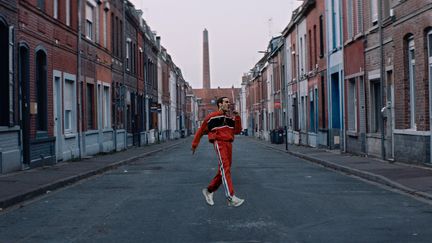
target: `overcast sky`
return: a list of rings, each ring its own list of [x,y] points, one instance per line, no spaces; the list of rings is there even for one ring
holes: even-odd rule
[[[137,9],[143,10],[145,19],[151,28],[160,35],[162,44],[168,51],[176,65],[181,68],[184,78],[194,88],[202,88],[202,53],[203,29],[207,28],[209,35],[210,68],[212,88],[223,87],[240,87],[242,74],[248,71],[262,56],[258,51],[265,50],[271,37],[279,35],[289,22],[293,10],[302,3],[297,0],[269,0],[265,1],[259,0],[130,0]]]

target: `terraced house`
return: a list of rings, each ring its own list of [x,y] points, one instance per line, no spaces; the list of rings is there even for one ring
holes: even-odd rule
[[[161,50],[160,39],[144,20],[141,12],[130,1],[114,0],[31,0],[5,1],[1,0],[0,5],[0,44],[2,50],[7,50],[7,54],[0,57],[1,82],[0,93],[0,173],[53,164],[63,161],[78,159],[102,153],[124,150],[132,146],[141,146],[161,141],[160,124],[169,124],[169,118],[178,123],[175,128],[180,136],[180,130],[185,129],[186,109],[186,91],[189,86],[182,76],[181,71],[170,59],[164,69],[164,79],[163,92],[158,94],[158,60]],[[166,107],[174,106],[174,113],[172,118],[161,116],[159,107],[163,96]],[[175,74],[175,80],[170,79],[168,73],[170,67]],[[169,128],[165,126],[165,139],[174,137],[167,136]],[[170,81],[173,81],[174,90],[169,90]]]
[[[287,128],[287,142],[295,144],[339,150],[346,152],[377,157],[392,161],[401,161],[409,163],[431,163],[431,117],[432,111],[431,86],[432,5],[431,1],[377,0],[332,0],[320,1],[308,0],[292,13],[292,20],[282,32],[283,42],[283,62],[281,70],[273,69],[270,75],[264,75],[269,71],[267,67],[275,63],[273,56],[267,53],[251,70],[251,74],[244,76],[242,84],[245,88],[245,104],[243,112],[248,120],[248,126],[257,137],[268,140],[273,124],[272,118],[268,128],[267,113],[272,111],[265,103],[276,104],[278,89],[277,84],[266,86],[267,79],[280,76],[274,72],[284,72],[281,77],[283,95],[282,104],[284,115],[282,125]]]

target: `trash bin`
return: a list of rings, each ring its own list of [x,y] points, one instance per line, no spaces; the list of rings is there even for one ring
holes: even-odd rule
[[[271,130],[271,135],[270,133],[271,137],[270,135],[271,139],[271,143],[277,144],[278,142],[278,133],[276,129],[272,129],[274,130]]]
[[[276,144],[283,144],[284,142],[284,131],[283,129],[279,129],[276,133],[275,131],[276,137]]]

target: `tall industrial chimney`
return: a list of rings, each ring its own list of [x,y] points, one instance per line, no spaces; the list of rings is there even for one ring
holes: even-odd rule
[[[208,33],[207,29],[204,29],[203,34],[203,88],[205,89],[209,89],[211,88],[210,81],[210,73],[209,54],[209,46]]]

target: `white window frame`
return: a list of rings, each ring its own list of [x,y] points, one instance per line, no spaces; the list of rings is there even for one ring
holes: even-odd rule
[[[65,73],[63,79],[63,94],[64,94],[63,98],[64,126],[64,133],[67,134],[72,134],[76,132],[76,83],[76,79],[75,75]],[[66,93],[69,86],[66,82],[70,82],[72,85],[72,91],[71,96],[73,97],[67,97]],[[70,107],[66,107],[67,101],[66,103],[67,98],[69,98],[71,103]],[[67,111],[70,111],[70,117],[67,117]],[[69,123],[69,127],[68,128],[66,123],[67,119]]]
[[[96,27],[97,19],[96,17],[97,13],[97,5],[95,1],[93,0],[87,0],[85,11],[85,30],[86,38],[93,41],[97,39],[96,37],[97,33],[96,34],[97,25]],[[89,15],[89,11],[91,12],[91,16],[87,16]]]
[[[415,91],[416,93],[415,86],[416,82],[415,81],[415,45],[413,37],[408,38],[408,70],[409,88],[410,94],[409,92],[410,110],[410,128],[416,130],[415,113],[416,115],[415,105],[416,107],[415,96]],[[411,55],[414,54],[414,56]]]

